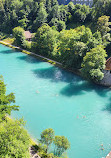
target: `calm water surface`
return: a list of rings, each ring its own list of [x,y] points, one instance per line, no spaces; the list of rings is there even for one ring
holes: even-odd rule
[[[16,97],[16,104],[20,106],[20,112],[13,112],[12,115],[14,117],[22,117],[22,115],[27,122],[26,127],[31,135],[35,138],[39,138],[41,131],[49,127],[54,129],[56,135],[62,135],[66,136],[69,140],[71,144],[71,148],[68,152],[68,156],[71,158],[101,158],[106,156],[111,149],[111,91],[108,89],[93,85],[83,80],[79,77],[75,75],[53,66],[45,62],[42,62],[19,52],[16,52],[4,46],[0,45],[0,74],[4,76],[5,83],[7,84],[7,89],[8,93],[14,92]],[[100,150],[102,143],[104,147],[104,151]]]

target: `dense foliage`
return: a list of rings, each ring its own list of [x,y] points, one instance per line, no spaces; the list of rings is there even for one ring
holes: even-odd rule
[[[82,69],[83,75],[84,75],[88,78],[94,80],[96,80],[97,81],[102,79],[104,75],[102,71],[105,67],[105,63],[106,61],[105,57],[107,56],[106,53],[106,52],[101,45],[98,45],[97,47],[90,50],[90,52],[87,52],[85,57],[83,58]]]
[[[62,63],[67,67],[73,69],[81,69],[81,64],[83,60],[83,59],[86,55],[86,53],[90,51],[92,48],[96,48],[99,44],[106,46],[108,42],[108,40],[107,39],[103,40],[103,36],[102,36],[100,31],[96,31],[93,35],[92,31],[84,26],[77,27],[76,29],[64,30],[63,29],[60,33],[55,30],[52,29],[49,25],[45,24],[38,29],[32,42],[32,51],[33,51],[38,54],[43,54],[41,55],[46,56],[56,60]]]
[[[5,122],[0,125],[0,156],[6,158],[16,158],[14,157],[19,158],[30,158],[29,151],[29,147],[30,139],[29,135],[28,135],[26,130],[21,126],[21,121],[15,120],[17,121],[11,121],[13,120],[6,122]]]
[[[6,87],[4,83],[2,76],[0,79],[0,157],[5,158],[21,158],[21,157],[25,158],[25,157],[29,158],[29,150],[28,152],[30,142],[29,139],[30,139],[29,135],[28,135],[26,130],[22,127],[23,123],[24,123],[22,119],[20,120],[13,120],[5,116],[10,115],[12,110],[19,110],[18,106],[14,105],[11,104],[14,103],[15,103],[15,97],[13,93],[6,95]]]
[[[25,38],[24,33],[24,29],[20,27],[15,27],[13,30],[13,35],[15,39],[15,45],[23,47],[24,45]]]
[[[60,156],[61,158],[61,155],[64,156],[62,155],[64,151],[68,150],[70,148],[70,144],[68,140],[65,136],[55,136],[55,133],[53,129],[51,128],[47,128],[49,129],[45,129],[41,134],[41,136],[40,143],[43,143],[41,144],[39,144],[39,148],[40,148],[38,151],[40,150],[40,154],[41,156],[41,152],[42,150],[42,154],[43,156],[43,153],[45,158],[45,153],[47,153],[49,149],[49,147],[50,149],[53,142],[54,146],[52,146],[52,150],[54,147],[54,149],[53,153],[47,155],[50,157],[50,156],[56,158]]]
[[[13,28],[19,26],[20,26],[24,29],[29,29],[34,32],[44,23],[48,23],[51,26],[55,26],[58,31],[60,31],[63,27],[65,30],[65,25],[68,26],[72,22],[74,26],[77,22],[80,24],[86,24],[87,22],[94,23],[99,17],[104,15],[109,16],[111,16],[111,0],[95,0],[94,2],[94,6],[90,9],[89,6],[77,4],[75,6],[72,1],[69,4],[65,5],[59,5],[57,0],[0,0],[0,30],[7,33],[11,33]]]
[[[105,14],[105,15],[110,16],[110,6],[111,0],[98,0],[95,4],[93,8],[89,8],[89,6],[77,4],[75,6],[72,1],[69,4],[65,5],[59,5],[57,0],[0,0],[0,31],[8,33],[12,33],[13,28],[19,26],[23,28],[24,29],[30,29],[32,33],[33,32],[37,31],[37,27],[38,29],[43,23],[47,23],[51,26],[55,26],[55,28],[59,31],[60,31],[71,24],[69,23],[73,23],[74,26],[77,22],[80,24],[96,21],[99,17]]]
[[[83,69],[83,64],[81,68],[81,64],[83,63],[83,58],[86,56],[87,52],[90,52],[99,45],[103,45],[106,50],[108,55],[110,56],[111,41],[110,34],[110,28],[111,0],[95,0],[92,9],[88,6],[79,4],[74,5],[73,2],[70,2],[66,5],[58,5],[65,2],[61,0],[59,4],[57,0],[0,0],[0,31],[10,34],[12,33],[15,40],[14,43],[16,45],[44,56],[55,60],[62,63],[65,67],[73,69]],[[30,30],[33,34],[34,32],[32,42],[25,41],[24,32],[26,30]],[[103,78],[104,74],[99,77],[98,76],[98,80]],[[86,74],[85,77],[89,78]],[[103,68],[104,70],[104,65],[101,71],[101,73]],[[100,73],[95,72],[99,75]],[[85,73],[87,72],[83,71]]]
[[[4,119],[5,121],[5,118],[6,114],[10,115],[12,110],[19,110],[19,107],[15,105],[12,105],[12,103],[15,103],[15,97],[13,93],[11,93],[7,95],[6,94],[6,87],[3,80],[2,76],[0,76],[0,121],[1,123]]]
[[[57,38],[57,36],[58,32],[54,30],[49,26],[46,24],[42,25],[37,31],[37,33],[36,33],[32,43],[32,47],[33,51],[39,54],[42,54],[44,56],[49,56],[54,53],[57,43],[56,44]]]

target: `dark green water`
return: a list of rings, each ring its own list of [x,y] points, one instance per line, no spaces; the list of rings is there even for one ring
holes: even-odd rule
[[[71,144],[71,148],[68,152],[68,156],[71,158],[101,158],[106,156],[111,149],[111,91],[108,89],[93,85],[83,80],[79,77],[75,75],[53,66],[47,63],[39,61],[33,58],[19,52],[15,52],[9,48],[4,46],[0,45],[0,74],[4,76],[5,83],[7,84],[8,93],[10,92],[14,92],[16,97],[16,104],[20,106],[20,112],[13,112],[12,115],[14,117],[21,117],[23,116],[26,121],[27,119],[27,125],[26,127],[31,135],[35,138],[39,138],[41,132],[45,129],[50,127],[54,129],[56,135],[62,135],[66,136],[69,140]],[[101,145],[103,143],[104,151],[101,150]],[[39,91],[39,93],[36,92]]]

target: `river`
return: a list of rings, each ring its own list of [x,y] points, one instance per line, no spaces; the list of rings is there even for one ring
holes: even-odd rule
[[[71,73],[54,66],[48,63],[40,61],[34,58],[20,52],[18,52],[2,45],[0,45],[0,74],[3,75],[5,83],[7,86],[7,94],[14,91],[16,98],[16,105],[20,106],[19,112],[13,112],[12,117],[18,118],[23,117],[27,122],[26,127],[34,139],[40,138],[40,134],[44,129],[49,128],[53,128],[55,131],[55,135],[63,135],[67,137],[71,143],[71,147],[68,153],[69,158],[101,158],[106,156],[111,149],[111,93],[110,89],[101,87],[90,83]],[[104,150],[101,150],[101,144],[103,144]]]

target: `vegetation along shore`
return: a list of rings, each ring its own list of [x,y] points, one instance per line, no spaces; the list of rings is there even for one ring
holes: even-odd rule
[[[111,45],[111,0],[94,0],[92,5],[89,7],[88,5],[74,4],[73,2],[69,2],[67,5],[59,4],[57,0],[0,0],[0,43],[5,45],[42,60],[75,73],[92,82],[102,85],[106,86],[111,87]],[[65,136],[56,136],[54,130],[51,128],[45,129],[41,134],[39,139],[38,144],[34,144],[24,127],[25,123],[23,119],[15,120],[17,119],[10,119],[6,116],[11,114],[12,110],[18,111],[20,107],[15,105],[15,97],[13,93],[6,95],[6,87],[3,79],[1,75],[0,80],[0,148],[0,156],[4,158],[29,158],[31,153],[33,157],[38,155],[43,158],[52,158],[65,157],[64,152],[70,148],[70,144],[68,140]]]
[[[1,157],[10,158],[15,158],[13,157],[20,158],[29,158],[30,156],[34,157],[34,155],[39,157],[54,158],[59,158],[64,152],[65,151],[70,148],[70,144],[67,138],[63,136],[55,136],[55,133],[53,129],[49,128],[44,130],[41,134],[40,139],[38,139],[38,143],[35,143],[35,141],[33,141],[27,132],[24,127],[25,126],[25,122],[22,118],[20,119],[19,120],[10,118],[9,116],[13,110],[16,111],[20,110],[19,109],[19,106],[13,105],[11,104],[15,103],[15,98],[14,93],[9,93],[11,94],[6,95],[6,86],[4,83],[3,77],[1,75],[0,77],[0,155]],[[54,148],[52,153],[49,152],[49,150],[51,146],[52,142],[54,144]]]
[[[59,5],[57,0],[49,1],[51,0],[39,1],[29,0],[27,4],[26,1],[18,1],[18,3],[15,1],[7,1],[1,2],[1,11],[0,15],[4,15],[1,18],[0,28],[1,32],[1,40],[8,42],[21,48],[50,59],[62,64],[62,66],[72,71],[76,72],[80,71],[82,76],[91,81],[98,83],[102,85],[111,86],[111,81],[107,82],[110,75],[108,70],[105,70],[106,59],[110,56],[110,14],[110,8],[107,6],[110,6],[110,1],[106,2],[101,0],[94,1],[91,9],[89,6],[78,4],[74,5],[72,1],[66,5]],[[102,4],[103,8],[99,7]],[[8,8],[9,12],[5,9]],[[7,29],[3,29],[6,27],[7,25]],[[97,9],[100,8],[100,10]]]

